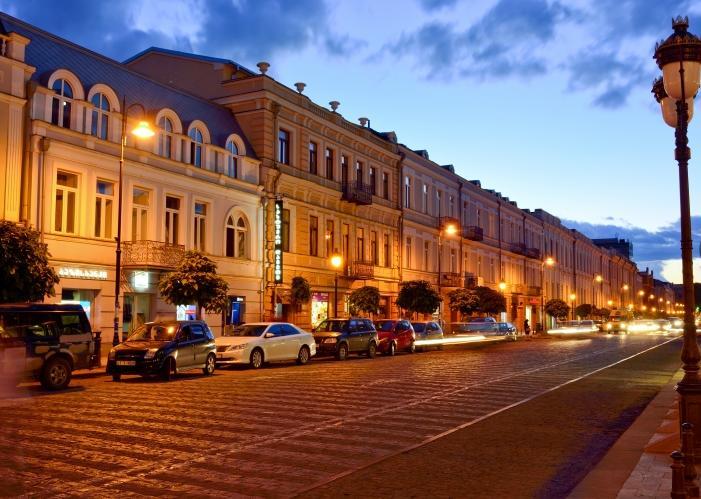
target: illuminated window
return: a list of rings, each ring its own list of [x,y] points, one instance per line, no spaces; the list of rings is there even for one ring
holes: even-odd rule
[[[180,205],[181,201],[179,198],[171,196],[166,196],[165,225],[165,242],[169,244],[179,244],[179,239]]]
[[[52,100],[52,108],[51,123],[66,128],[70,128],[71,122],[71,111],[73,94],[73,90],[69,83],[63,79],[57,79],[53,84],[52,89],[56,94]]]
[[[62,171],[58,171],[56,175],[56,182],[54,196],[55,207],[54,208],[54,231],[63,233],[74,234],[77,232],[76,221],[76,212],[78,188],[78,175]]]
[[[134,187],[132,199],[132,241],[144,240],[148,240],[148,220],[150,205],[150,193],[143,189]]]
[[[95,212],[95,222],[94,233],[95,237],[100,238],[111,239],[113,236],[112,222],[113,218],[114,183],[102,180],[97,180],[96,185]]]
[[[206,247],[206,228],[207,206],[203,203],[198,203],[196,202],[194,206],[194,215],[193,220],[194,224],[193,235],[193,247],[200,251],[205,251]]]

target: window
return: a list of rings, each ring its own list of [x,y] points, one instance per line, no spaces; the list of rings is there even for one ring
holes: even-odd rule
[[[78,191],[78,175],[66,172],[58,171],[56,175],[56,184],[54,196],[55,206],[55,210],[54,231],[59,232],[73,234],[77,233],[76,222],[76,199]]]
[[[290,163],[290,134],[287,130],[280,129],[278,135],[278,162],[289,165]]]
[[[309,254],[312,256],[318,256],[318,217],[314,216],[310,216],[309,242]]]
[[[390,234],[384,234],[383,249],[383,262],[385,267],[391,267],[390,244]]]
[[[376,180],[376,168],[374,167],[370,167],[369,170],[369,179],[371,194],[373,195],[377,195]]]
[[[428,213],[429,209],[428,196],[428,185],[424,183],[423,185],[422,194],[422,209],[424,213]]]
[[[357,260],[364,262],[365,260],[364,232],[364,228],[357,228],[356,247],[356,254]]]
[[[383,198],[388,200],[389,198],[389,177],[387,173],[386,172],[382,172],[382,196]]]
[[[411,179],[408,175],[405,178],[405,198],[404,202],[405,208],[411,208]]]
[[[227,157],[226,162],[226,175],[233,178],[238,178],[238,158],[239,152],[237,147],[233,140],[229,140],[226,144]]]
[[[349,244],[350,240],[349,235],[349,224],[344,223],[342,226],[342,248],[343,258],[344,262],[348,262],[349,252]]]
[[[455,217],[454,201],[454,197],[453,195],[449,195],[449,216],[451,217]]]
[[[171,196],[166,196],[165,223],[165,242],[168,244],[179,244],[179,240],[180,204],[181,200],[179,198]]]
[[[203,134],[199,129],[195,127],[190,131],[189,136],[191,140],[191,148],[190,163],[195,166],[202,167]]]
[[[428,240],[424,241],[423,266],[423,270],[427,271],[431,270],[429,269],[430,253],[430,244]]]
[[[333,220],[326,220],[326,232],[325,236],[326,242],[326,253],[327,257],[332,256],[335,252],[335,225]]]
[[[309,173],[316,175],[318,170],[317,167],[317,161],[318,157],[317,150],[317,143],[310,141],[309,144]]]
[[[362,162],[357,160],[356,165],[356,182],[359,187],[363,184],[364,171],[364,166]]]
[[[150,203],[150,193],[143,189],[134,187],[132,199],[132,241],[144,240],[148,240],[148,215]]]
[[[436,200],[435,198],[436,204],[436,210],[435,212],[437,216],[441,216],[442,214],[442,191],[438,190],[436,190]]]
[[[449,271],[453,273],[457,271],[457,256],[455,248],[450,250],[450,254]]]
[[[110,104],[105,95],[101,93],[97,93],[92,97],[91,102],[93,105],[92,115],[91,134],[92,135],[104,140],[108,139],[108,134],[109,112],[111,111]]]
[[[326,172],[326,178],[333,181],[334,175],[333,169],[334,167],[334,153],[332,149],[326,148],[325,152]]]
[[[248,231],[247,225],[243,217],[239,216],[234,223],[234,218],[231,214],[227,219],[226,230],[226,244],[225,253],[227,257],[247,258],[247,247],[248,241],[247,237]]]
[[[193,247],[198,250],[204,251],[206,246],[206,222],[207,208],[205,204],[196,202],[194,206],[194,216]]]
[[[290,209],[282,209],[282,225],[281,229],[282,243],[282,249],[285,253],[290,251]]]
[[[343,155],[341,157],[341,171],[342,183],[345,184],[348,182],[348,160],[347,156]]]
[[[173,133],[173,123],[168,117],[161,117],[158,122],[159,131],[158,142],[158,155],[167,158],[172,159],[174,155],[172,150],[174,134]]]
[[[94,233],[95,237],[110,239],[113,237],[112,225],[113,215],[114,183],[97,179],[96,186],[95,213],[95,229]]]
[[[51,123],[66,128],[70,128],[71,122],[71,112],[73,93],[72,87],[70,85],[65,79],[57,79],[53,84],[52,89],[56,94],[52,99],[52,106]]]
[[[373,265],[379,266],[379,252],[377,236],[377,231],[370,231],[370,247],[371,257]]]
[[[412,247],[412,239],[411,237],[407,237],[405,243],[405,267],[407,268],[411,268],[411,261],[412,257],[411,253]]]

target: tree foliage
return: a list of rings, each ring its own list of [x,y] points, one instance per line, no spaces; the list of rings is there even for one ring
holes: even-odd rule
[[[506,300],[503,294],[486,286],[477,286],[474,290],[479,300],[479,310],[485,314],[494,315],[506,311]]]
[[[438,307],[442,299],[427,280],[415,280],[401,283],[401,285],[396,302],[399,307],[413,313],[432,314]]]
[[[45,296],[51,296],[55,295],[54,286],[59,282],[59,278],[53,268],[49,265],[47,245],[40,242],[40,235],[38,231],[7,221],[0,221],[0,303],[42,301]]]
[[[228,284],[217,275],[217,264],[198,251],[191,250],[186,252],[178,266],[174,271],[164,275],[159,282],[159,292],[166,302],[175,305],[188,305],[193,303],[197,304],[196,317],[201,319],[201,309],[203,308],[209,312],[221,312],[227,309],[227,298]]]
[[[606,319],[610,316],[611,312],[611,310],[607,308],[600,308],[594,307],[592,313],[595,317],[599,317],[602,319]]]
[[[449,308],[454,311],[458,311],[463,318],[480,309],[480,301],[479,297],[475,291],[471,289],[460,288],[449,292],[448,294],[449,304]]]
[[[373,286],[364,286],[351,292],[349,296],[349,305],[351,309],[360,312],[364,312],[370,314],[378,312],[380,301],[380,293],[378,288]]]
[[[311,299],[311,287],[308,281],[303,277],[297,276],[292,279],[290,298],[293,305],[298,308],[303,304],[308,303]]]
[[[569,313],[570,309],[569,305],[564,301],[560,299],[552,299],[545,303],[545,312],[553,317],[558,319],[562,319],[567,318]]]
[[[574,309],[575,316],[584,318],[585,317],[589,317],[592,315],[593,311],[593,306],[590,304],[580,304]]]

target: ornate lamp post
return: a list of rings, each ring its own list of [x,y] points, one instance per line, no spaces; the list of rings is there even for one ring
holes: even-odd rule
[[[333,313],[332,317],[338,317],[337,311],[338,299],[338,270],[342,267],[343,263],[343,256],[336,252],[330,258],[330,265],[335,269],[334,276],[334,300]]]
[[[127,137],[127,122],[128,112],[134,107],[140,107],[144,116],[146,115],[146,111],[142,104],[134,103],[127,107],[126,102],[126,97],[123,97],[122,104],[120,147],[119,178],[118,194],[117,221],[116,251],[115,256],[115,295],[113,333],[113,345],[119,344],[119,299],[121,284],[121,237],[122,215],[124,155]],[[146,121],[140,121],[137,126],[130,132],[135,136],[143,139],[152,137],[155,133]]]
[[[548,256],[541,263],[541,321],[542,329],[543,333],[547,333],[547,324],[545,316],[545,266],[551,267],[555,265],[555,261],[552,257]]]
[[[661,104],[663,119],[667,124],[675,128],[675,158],[678,164],[679,177],[681,241],[684,308],[684,322],[683,345],[681,355],[684,372],[683,379],[678,383],[680,422],[691,422],[697,430],[694,434],[694,447],[697,454],[701,449],[701,399],[701,379],[699,375],[699,361],[701,357],[698,345],[693,313],[694,307],[693,263],[688,170],[690,155],[688,145],[687,126],[693,114],[693,99],[698,90],[701,77],[701,39],[687,31],[689,24],[687,17],[679,17],[673,20],[674,33],[665,40],[656,45],[654,57],[663,74],[662,81],[656,80],[653,90],[656,99]]]

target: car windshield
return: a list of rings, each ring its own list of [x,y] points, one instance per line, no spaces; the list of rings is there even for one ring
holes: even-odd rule
[[[465,326],[467,327],[462,328],[463,330],[474,331],[490,330],[494,328],[495,324],[494,323],[476,322],[474,323],[470,323]]]
[[[494,322],[494,320],[492,318],[488,317],[477,317],[479,318],[474,318],[469,320],[470,323],[479,323],[490,322]]]
[[[225,335],[227,336],[248,337],[256,337],[261,336],[268,326],[264,325],[246,324],[247,325],[242,325],[233,329]]]
[[[144,324],[137,328],[128,338],[129,341],[173,341],[175,335],[178,330],[178,324]]]
[[[321,332],[342,332],[347,321],[343,320],[324,320],[317,326],[316,331]]]
[[[425,331],[426,325],[425,323],[412,323],[412,325],[415,331],[421,333]]]
[[[377,322],[376,323],[376,329],[379,331],[385,331],[385,332],[393,330],[395,325],[395,321],[379,321]]]

